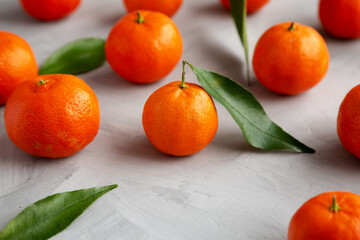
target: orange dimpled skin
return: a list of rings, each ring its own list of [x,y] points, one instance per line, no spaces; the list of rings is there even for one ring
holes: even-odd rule
[[[110,65],[117,74],[126,80],[137,83],[149,83],[157,81],[163,78],[173,70],[181,58],[183,46],[181,36],[175,24],[170,18],[160,12],[143,11],[133,12],[125,16],[118,21],[111,31],[106,42],[105,50],[107,59]]]
[[[5,125],[7,133],[14,144],[24,151],[32,155],[37,156],[51,158],[59,158],[69,156],[77,152],[89,144],[96,136],[99,128],[100,120],[100,113],[98,101],[96,96],[92,89],[83,81],[79,78],[71,75],[59,74],[42,75],[21,84],[10,97],[5,109]]]
[[[34,78],[38,74],[38,70],[35,58],[32,49],[26,41],[20,37],[10,32],[0,31],[0,106],[6,103],[9,97],[16,87],[26,80]]]
[[[174,15],[180,7],[182,4],[183,0],[123,0],[128,12],[130,12],[138,10],[147,10],[161,12],[165,14],[170,17]]]
[[[57,20],[65,17],[75,10],[78,6],[82,0],[21,0],[21,3],[24,9],[28,14],[37,19],[46,21]]]
[[[321,194],[307,201],[295,214],[292,218],[289,227],[288,236],[288,240],[356,240],[360,239],[360,196],[347,192],[330,192]]]
[[[301,93],[313,87],[323,79],[328,69],[330,56],[326,43],[320,34],[314,28],[296,23],[287,22],[276,25],[267,30],[260,38],[255,48],[253,59],[253,65],[254,71],[258,79],[264,86],[273,91],[280,94],[291,95]]]
[[[265,5],[270,0],[247,0],[247,13],[249,14],[253,13],[257,11]],[[230,10],[230,0],[221,0],[222,3],[224,7],[228,10]]]
[[[360,38],[360,0],[320,0],[319,13],[320,19],[325,30],[330,34],[337,37],[344,38]]]
[[[339,138],[343,146],[352,154],[356,157],[360,159],[360,84],[351,90],[346,96],[343,101],[340,107],[337,120],[337,130]]]
[[[216,133],[218,125],[218,119],[216,109],[211,98],[205,90],[196,84],[187,83],[187,87],[183,89],[179,87],[180,81],[175,81],[164,86],[153,93],[146,102],[143,112],[143,125],[146,135],[153,145],[163,153],[176,156],[184,156],[194,154],[200,151],[211,142]]]

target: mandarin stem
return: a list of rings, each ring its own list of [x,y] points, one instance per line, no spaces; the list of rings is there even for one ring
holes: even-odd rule
[[[38,87],[42,85],[46,84],[46,80],[45,82],[43,79],[39,79],[41,80],[35,85]]]
[[[336,200],[336,195],[333,195],[333,199],[332,204],[329,208],[330,211],[333,212],[337,213],[340,209],[341,211],[341,208]]]
[[[137,11],[137,15],[138,17],[136,21],[137,23],[141,24],[145,22],[145,20],[142,16],[139,11]]]
[[[295,23],[293,22],[291,22],[291,24],[289,28],[287,29],[290,31],[295,31],[296,30]]]

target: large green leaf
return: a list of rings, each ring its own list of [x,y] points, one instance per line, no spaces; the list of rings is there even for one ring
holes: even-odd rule
[[[99,187],[55,194],[39,201],[27,207],[18,215],[12,220],[9,223],[0,233],[0,240],[46,240],[60,232],[68,226],[88,207],[96,200],[104,194],[117,187],[117,185],[108,185],[110,186]]]
[[[246,9],[247,0],[230,0],[230,3],[232,15],[236,25],[241,42],[244,48],[245,55],[246,61],[247,75],[248,83],[250,83],[250,67],[249,60],[248,41],[247,37],[246,18],[247,14]]]
[[[67,44],[56,51],[43,63],[39,70],[39,75],[48,74],[72,74],[74,75],[88,72],[93,70],[103,65],[106,59],[104,45],[105,47],[105,40],[100,38],[83,38],[85,39],[80,39]]]
[[[287,133],[269,118],[261,105],[252,93],[234,81],[217,73],[211,72],[207,70],[195,67],[188,63],[196,76],[200,84],[209,94],[226,108],[241,129],[246,140],[254,147],[266,150],[281,149],[290,149],[298,152],[313,153],[316,151],[305,145]]]

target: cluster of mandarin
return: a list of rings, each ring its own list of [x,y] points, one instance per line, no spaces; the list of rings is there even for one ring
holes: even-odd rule
[[[84,81],[72,75],[56,74],[38,76],[38,70],[32,50],[25,40],[12,33],[0,31],[0,104],[6,104],[5,113],[5,127],[10,138],[19,148],[32,155],[51,158],[65,157],[74,154],[90,143],[96,136],[100,123],[99,103],[94,92]],[[105,51],[107,60],[115,72],[124,79],[136,83],[148,83],[160,80],[170,73],[178,63],[182,55],[183,44],[181,36],[174,22],[170,18],[181,6],[183,0],[123,0],[129,12],[117,22],[111,31],[106,42]],[[195,84],[187,84],[183,81],[170,83],[154,92],[145,104],[143,115],[143,125],[147,136],[156,148],[165,153],[178,156],[190,155],[200,151],[214,138],[217,128],[217,113],[211,98],[201,87]],[[325,41],[317,31],[310,27],[296,23],[287,22],[273,26],[262,35],[256,46],[253,57],[253,68],[258,79],[264,86],[277,93],[286,95],[299,94],[315,86],[326,74],[329,64],[329,53]],[[293,240],[325,239],[330,240],[351,240],[360,239],[360,196],[349,193],[336,192],[322,194],[306,202],[294,216],[290,224],[288,239]],[[326,31],[336,37],[350,39],[360,37],[360,0],[320,0],[319,11],[320,19]],[[340,108],[338,119],[338,131],[341,142],[349,152],[360,159],[360,107],[360,87],[355,87],[345,98]],[[81,0],[21,0],[22,7],[32,16],[41,20],[49,21],[63,18],[76,9]],[[254,13],[270,0],[247,0],[247,13]],[[230,10],[229,0],[221,0],[224,6]]]

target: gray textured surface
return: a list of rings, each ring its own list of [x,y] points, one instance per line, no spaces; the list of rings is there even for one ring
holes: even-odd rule
[[[330,69],[325,79],[316,87],[307,93],[292,97],[285,97],[273,94],[254,80],[251,89],[261,102],[272,119],[293,135],[318,151],[313,155],[284,152],[265,152],[253,149],[244,140],[240,131],[224,108],[218,105],[219,129],[213,142],[199,154],[184,158],[176,158],[165,156],[152,147],[144,135],[141,122],[142,108],[148,96],[159,87],[171,81],[180,79],[181,64],[164,80],[150,85],[133,85],[119,78],[107,65],[91,73],[80,76],[95,90],[101,105],[101,128],[97,137],[86,149],[71,157],[59,160],[48,160],[33,158],[15,147],[8,138],[3,125],[3,107],[0,108],[0,229],[27,205],[52,193],[88,187],[117,183],[119,187],[99,200],[92,206],[66,230],[53,239],[195,240],[244,239],[286,239],[287,229],[290,218],[300,205],[310,197],[325,191],[342,190],[360,193],[360,162],[348,154],[339,143],[336,132],[336,119],[338,108],[344,96],[351,88],[359,83],[360,69],[360,41],[342,41],[328,37],[321,29],[317,14],[317,0],[272,0],[262,11],[248,18],[248,27],[251,55],[257,40],[264,31],[275,23],[292,20],[315,27],[325,36],[331,55]],[[243,53],[231,17],[219,4],[217,0],[185,0],[183,7],[174,18],[184,38],[184,51],[183,58],[194,64],[229,76],[243,83]],[[79,9],[70,17],[62,21],[47,23],[36,21],[26,15],[15,0],[0,0],[0,29],[13,32],[25,38],[32,46],[39,64],[57,47],[78,38],[91,36],[106,37],[112,26],[125,12],[120,0],[85,0]],[[187,80],[195,83],[195,79],[188,69]]]

